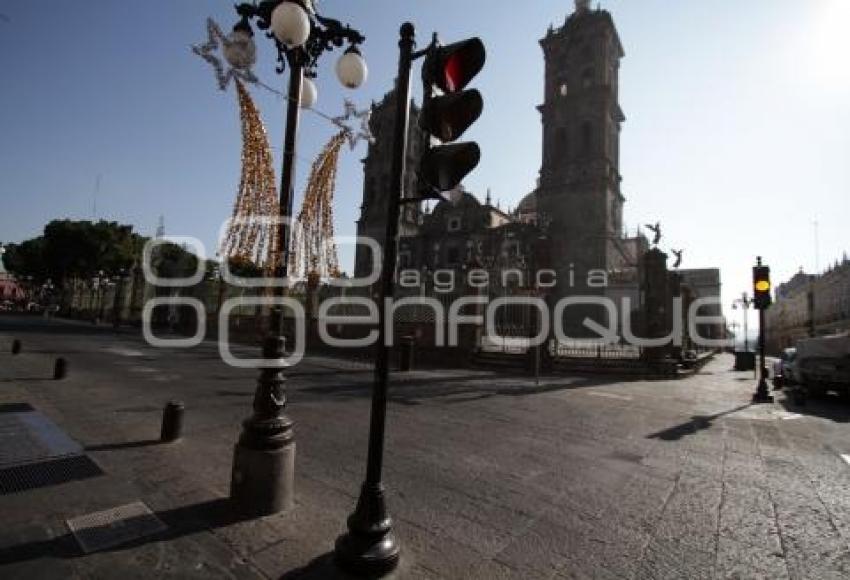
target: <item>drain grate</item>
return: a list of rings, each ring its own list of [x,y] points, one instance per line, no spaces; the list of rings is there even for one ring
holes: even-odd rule
[[[42,461],[72,455],[80,455],[83,451],[82,446],[72,439],[46,416],[39,412],[30,410],[22,412],[9,412],[0,414],[0,466],[4,467],[18,464]]]
[[[0,469],[0,496],[64,483],[102,475],[103,471],[87,456],[77,455],[53,460],[14,466]]]
[[[161,520],[154,515],[148,506],[140,501],[77,517],[66,521],[70,530],[74,535],[84,552],[89,553],[103,550],[164,531],[168,528]]]

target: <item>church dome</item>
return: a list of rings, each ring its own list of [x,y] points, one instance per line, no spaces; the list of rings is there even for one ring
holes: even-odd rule
[[[471,208],[476,209],[481,207],[481,204],[474,195],[460,188],[457,188],[448,194],[448,199],[444,199],[438,202],[432,213],[439,214],[454,210]]]
[[[528,214],[537,212],[537,199],[536,192],[531,192],[522,198],[516,208],[516,215]]]

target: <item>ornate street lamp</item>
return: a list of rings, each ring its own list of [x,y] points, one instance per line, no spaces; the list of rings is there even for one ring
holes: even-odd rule
[[[742,309],[743,317],[744,352],[749,352],[748,337],[748,311],[752,304],[752,300],[745,291],[743,292],[741,298],[735,300],[732,305],[733,310],[736,310],[739,305]]]
[[[250,20],[254,19],[258,28],[274,41],[277,49],[278,74],[289,68],[288,101],[281,178],[275,276],[279,279],[275,287],[275,297],[284,298],[285,290],[281,280],[287,277],[289,257],[289,228],[286,222],[291,217],[294,194],[294,168],[300,107],[313,107],[318,96],[314,80],[320,55],[348,43],[349,47],[339,60],[335,69],[340,82],[347,88],[357,88],[365,82],[369,71],[357,47],[366,39],[361,33],[337,21],[317,14],[312,0],[265,0],[257,4],[242,3],[235,7],[240,19],[230,37],[240,49],[224,56],[232,63],[241,59],[252,59],[256,52]],[[283,413],[286,402],[281,360],[284,355],[282,308],[275,308],[269,334],[263,341],[263,358],[269,359],[258,380],[253,405],[253,415],[246,420],[234,453],[230,498],[243,512],[261,515],[276,513],[291,506],[293,502],[295,446],[292,421]]]

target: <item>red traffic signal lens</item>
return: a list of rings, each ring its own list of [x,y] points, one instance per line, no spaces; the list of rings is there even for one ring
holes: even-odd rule
[[[461,89],[457,88],[463,83],[463,68],[460,55],[456,53],[449,56],[444,65],[444,82],[448,92],[455,92]]]
[[[483,68],[486,58],[486,52],[483,42],[477,37],[434,49],[429,55],[424,65],[423,74],[425,83],[435,85],[445,93],[453,93],[463,90],[469,83]]]

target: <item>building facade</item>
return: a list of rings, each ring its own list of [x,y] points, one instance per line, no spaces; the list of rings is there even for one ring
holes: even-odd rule
[[[775,301],[765,313],[766,339],[766,346],[770,352],[777,353],[782,349],[794,346],[798,339],[815,336],[821,336],[850,331],[850,261],[845,254],[842,260],[821,275],[811,275],[804,273],[802,269],[789,280],[776,288]]]
[[[539,107],[542,129],[542,162],[535,190],[524,196],[513,212],[494,207],[488,191],[484,200],[460,186],[431,210],[427,206],[405,203],[400,220],[399,270],[417,270],[426,274],[447,269],[462,273],[478,267],[490,271],[490,297],[523,292],[545,294],[551,304],[566,296],[611,297],[617,310],[618,322],[610,321],[608,311],[600,306],[572,306],[564,310],[562,326],[570,337],[593,336],[583,323],[587,316],[608,327],[621,327],[645,304],[640,289],[640,267],[651,245],[640,232],[631,238],[624,233],[623,218],[625,199],[621,189],[620,158],[620,134],[625,117],[619,103],[619,70],[624,51],[611,14],[603,9],[592,9],[587,1],[577,0],[573,11],[559,27],[550,27],[540,42],[545,63],[543,103]],[[395,93],[391,92],[373,107],[372,130],[376,137],[364,161],[364,186],[358,234],[382,242],[385,229],[386,197],[389,193]],[[412,107],[405,196],[414,197],[417,191],[416,169],[428,139],[418,127],[419,109]],[[362,245],[357,252],[355,276],[363,278],[373,271],[372,252]],[[535,286],[538,271],[544,268],[551,271],[545,291]],[[708,277],[717,284],[709,291],[719,293],[719,271]],[[499,272],[507,269],[521,274],[509,276],[509,284]],[[631,302],[623,312],[623,297]]]

